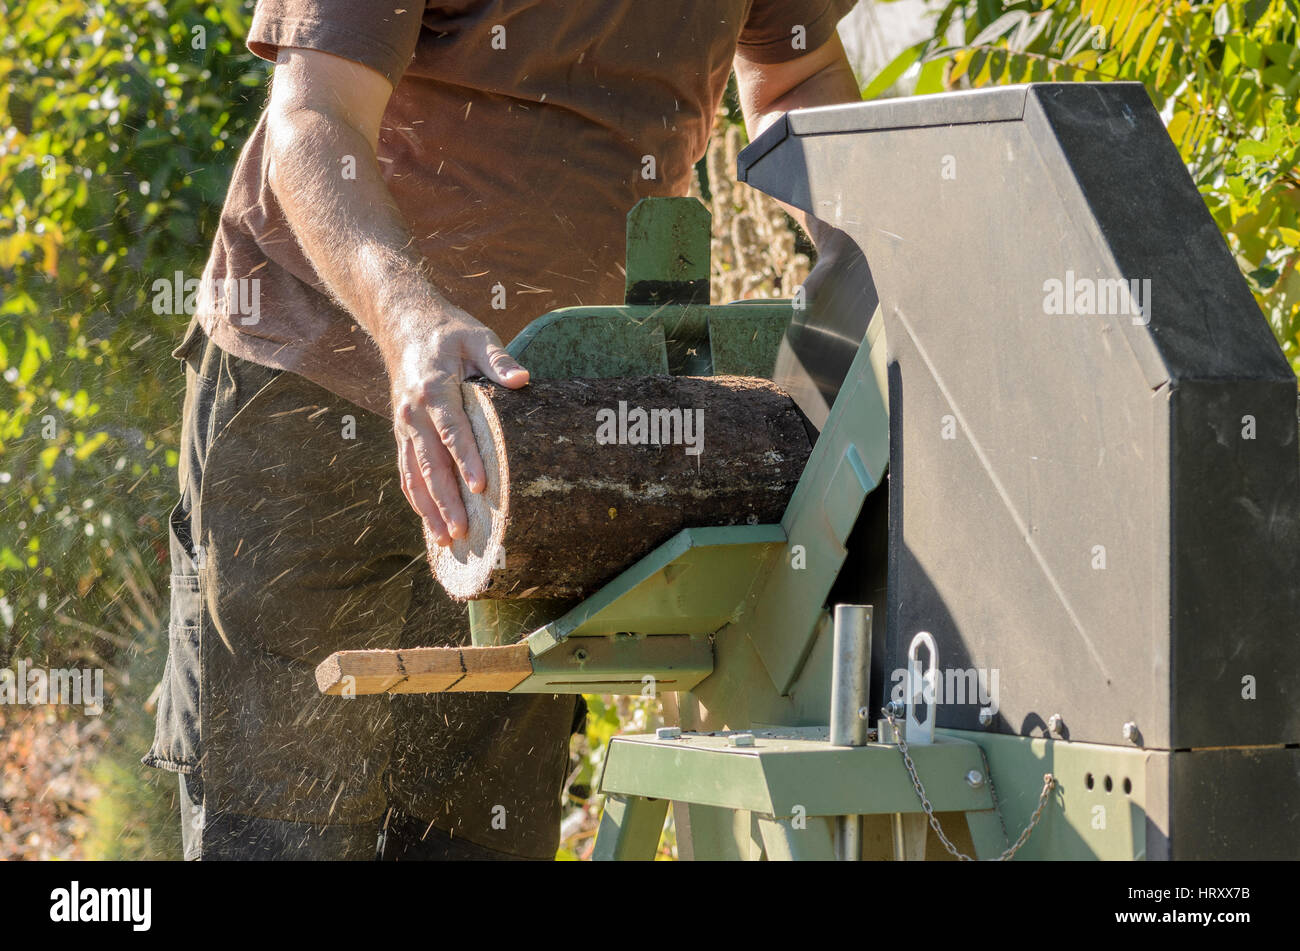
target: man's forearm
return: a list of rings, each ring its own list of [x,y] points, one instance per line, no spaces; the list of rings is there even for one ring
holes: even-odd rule
[[[853,72],[846,62],[821,71],[783,96],[770,103],[753,117],[746,116],[746,123],[751,139],[786,112],[795,109],[838,104],[860,100],[861,96]],[[820,220],[800,209],[785,205],[786,209],[810,237],[816,246],[821,247],[825,244],[824,225]]]
[[[740,91],[740,101],[747,131],[751,141],[786,112],[796,109],[860,101],[861,96],[854,73],[837,37],[807,56],[813,72],[802,72],[800,60],[769,67],[737,60],[736,70]],[[803,211],[781,203],[818,246],[822,245],[823,226],[819,220]]]
[[[396,364],[412,335],[429,334],[450,304],[430,283],[407,228],[382,177],[372,148],[362,133],[346,123],[311,108],[278,111],[274,116],[269,137],[271,186],[305,254],[330,293],[375,340],[390,367]],[[355,167],[355,178],[343,178],[344,161]]]
[[[268,180],[303,251],[327,290],[376,342],[386,365],[402,489],[413,509],[422,516],[428,536],[441,546],[468,532],[458,479],[474,493],[484,491],[488,479],[461,399],[461,381],[477,374],[512,389],[527,385],[529,377],[489,328],[449,301],[429,282],[419,253],[383,179],[376,156],[381,122],[394,87],[379,72],[325,52],[281,48],[267,118]]]

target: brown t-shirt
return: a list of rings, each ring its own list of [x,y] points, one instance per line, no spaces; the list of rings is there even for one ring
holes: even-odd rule
[[[389,188],[438,287],[450,300],[492,328],[505,343],[543,312],[566,306],[622,303],[625,215],[641,197],[683,195],[709,134],[736,50],[753,62],[788,61],[825,43],[855,0],[448,0],[403,6],[406,0],[259,0],[248,39],[251,51],[273,61],[280,46],[322,50],[369,66],[396,84],[381,125],[378,155]],[[329,296],[300,249],[266,178],[266,118],[264,114],[239,159],[198,297],[197,320],[216,345],[238,357],[300,374],[369,410],[389,414],[388,378],[372,339]]]

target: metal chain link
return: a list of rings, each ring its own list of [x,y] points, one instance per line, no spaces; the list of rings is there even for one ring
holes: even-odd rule
[[[991,768],[985,749],[977,745],[980,753],[984,776],[987,782],[994,811],[998,818],[1004,844],[1010,846],[1010,839],[1005,820],[992,776]]]
[[[960,861],[976,861],[972,857],[960,851],[945,835],[929,801],[910,755],[908,744],[902,736],[894,715],[886,708],[881,709],[888,721],[923,809],[929,820],[929,824],[947,851]],[[993,861],[1008,861],[1025,844],[1040,819],[1050,793],[1056,782],[1052,773],[1046,773],[1036,808],[1029,822],[1015,842]],[[986,773],[986,779],[992,788],[991,773]]]

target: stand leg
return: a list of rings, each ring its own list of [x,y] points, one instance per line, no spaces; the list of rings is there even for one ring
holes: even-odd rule
[[[826,861],[835,859],[830,821],[824,818],[808,818],[804,828],[793,828],[790,819],[775,819],[767,817],[758,817],[758,823],[768,861]]]
[[[665,822],[669,802],[665,799],[653,799],[631,796],[610,795],[606,798],[593,853],[592,860],[639,860],[646,861],[654,859]]]

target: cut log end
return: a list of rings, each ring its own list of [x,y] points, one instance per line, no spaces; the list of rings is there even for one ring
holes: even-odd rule
[[[494,567],[504,563],[504,539],[508,517],[509,460],[505,451],[501,422],[486,386],[467,384],[462,387],[465,411],[470,423],[486,473],[486,487],[482,493],[472,493],[461,483],[461,495],[468,518],[467,537],[452,540],[451,546],[440,547],[435,544],[426,527],[425,539],[435,577],[453,598],[465,600],[477,597],[489,586]]]

